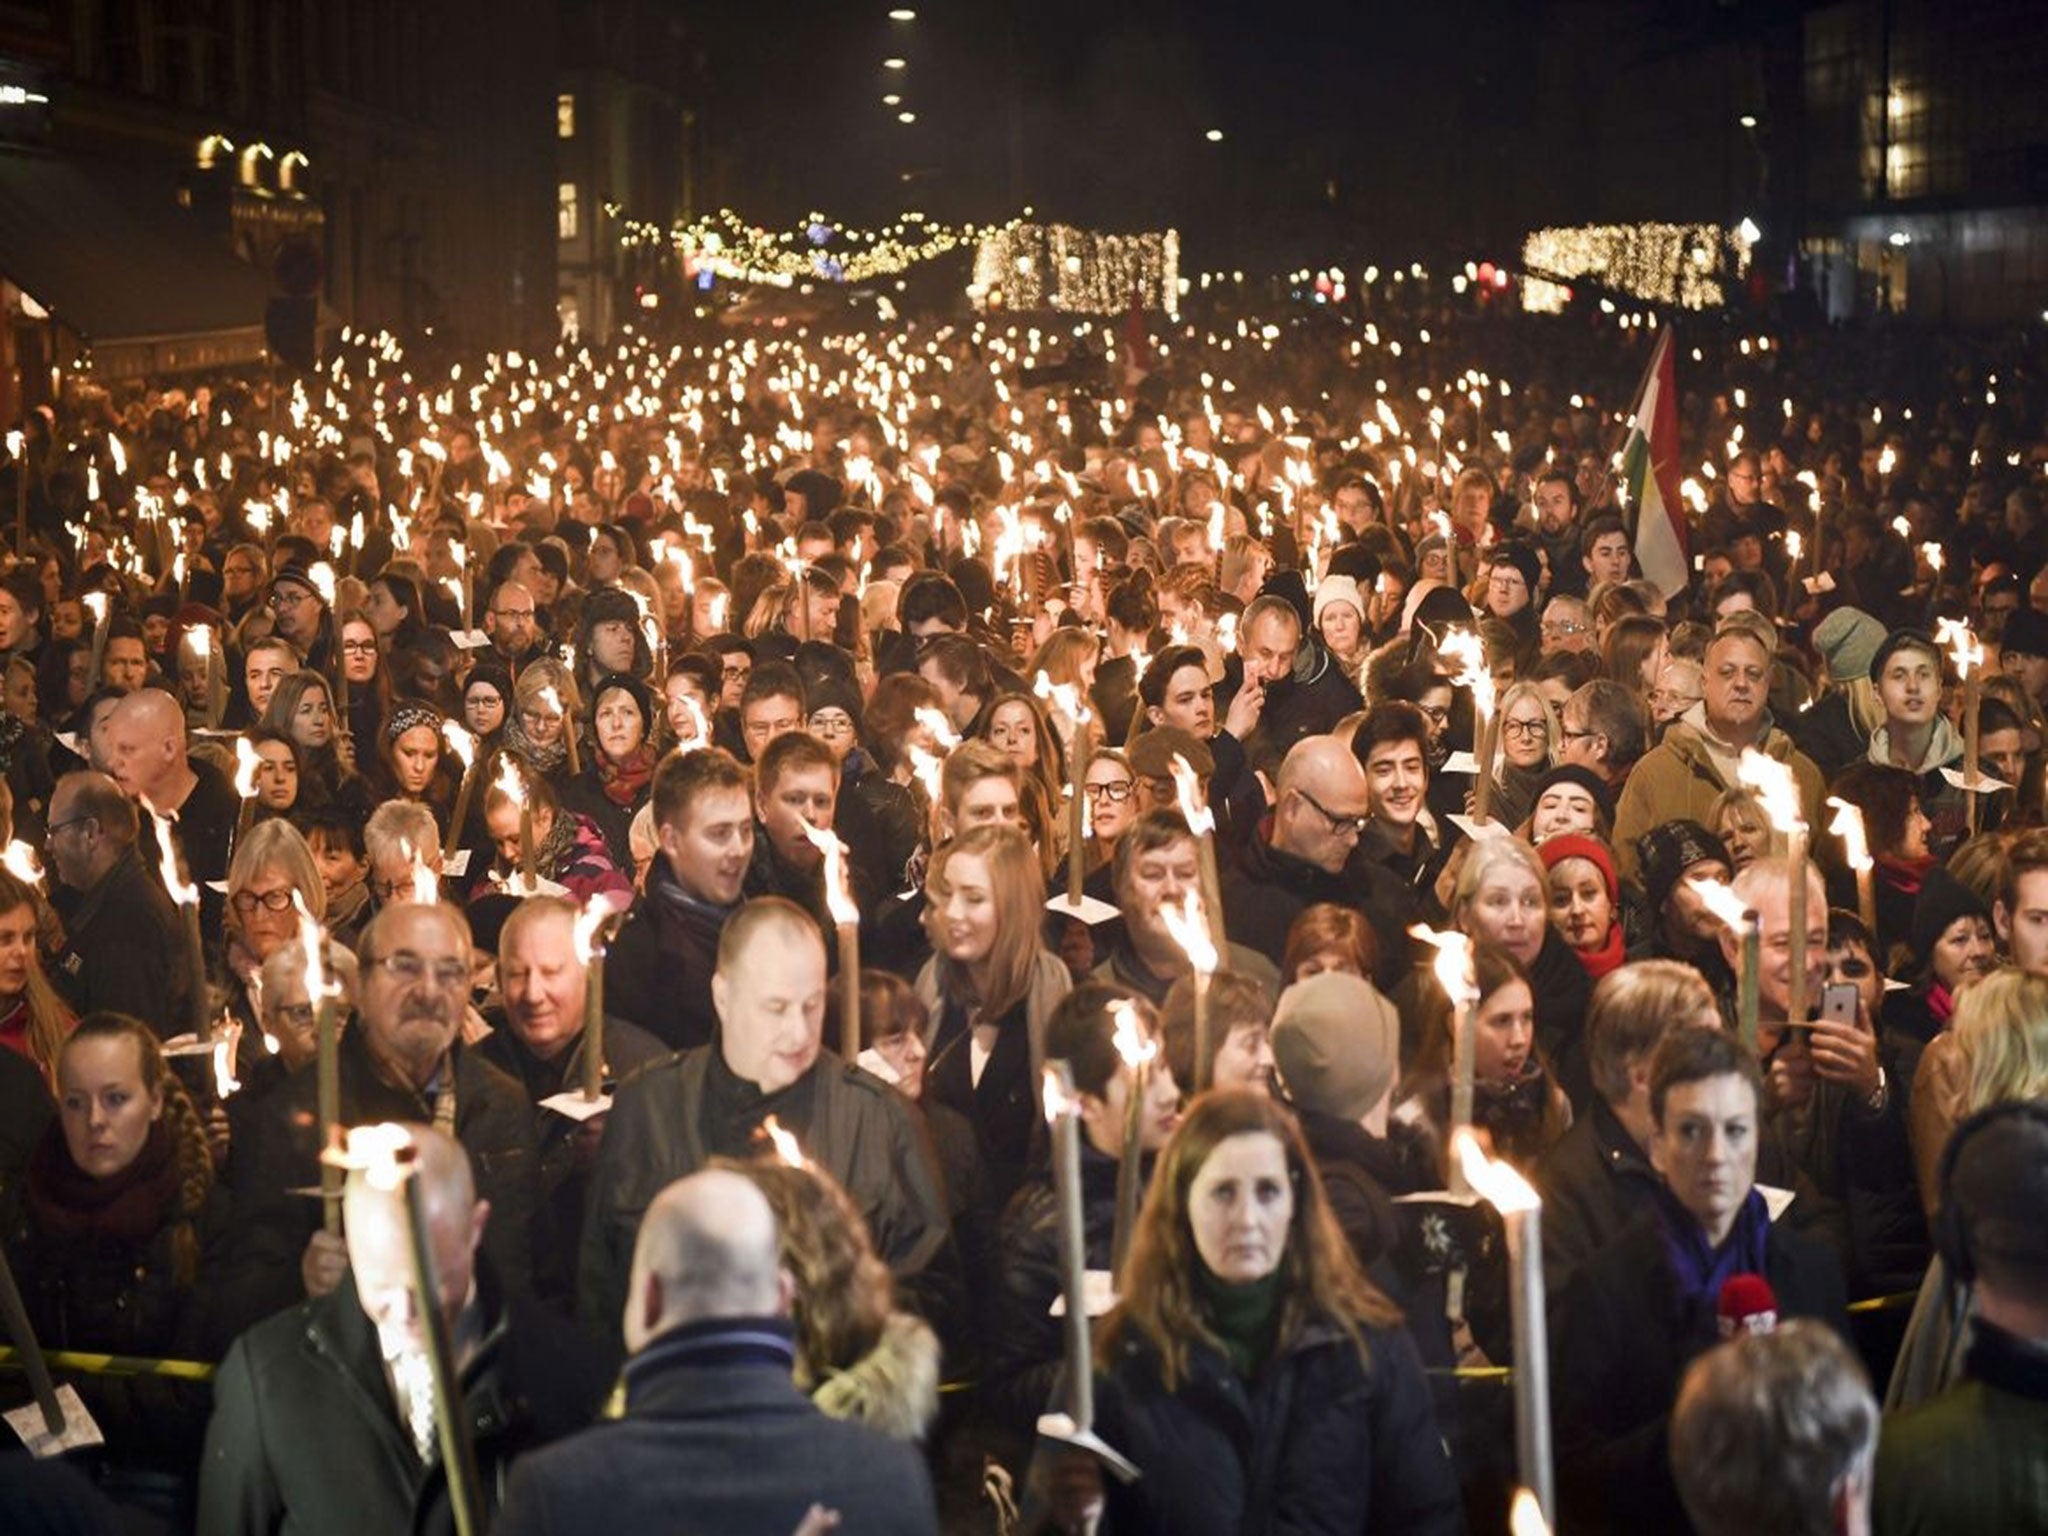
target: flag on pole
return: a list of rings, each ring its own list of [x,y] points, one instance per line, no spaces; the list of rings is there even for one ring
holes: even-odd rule
[[[1633,548],[1642,573],[1670,598],[1676,596],[1689,582],[1688,530],[1679,488],[1679,436],[1673,329],[1666,324],[1662,330],[1632,408],[1630,430],[1623,456],[1623,478],[1627,503],[1634,515]]]

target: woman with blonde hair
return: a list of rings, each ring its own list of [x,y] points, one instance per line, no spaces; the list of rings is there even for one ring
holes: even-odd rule
[[[567,666],[554,658],[541,658],[530,663],[520,672],[514,686],[513,705],[502,726],[501,749],[513,752],[531,772],[548,779],[558,791],[568,784],[581,764],[572,737],[584,710],[581,695]]]
[[[1495,798],[1491,815],[1507,827],[1518,827],[1532,812],[1537,789],[1562,747],[1561,725],[1535,682],[1519,681],[1508,686],[1500,696],[1495,715],[1497,723],[1493,765]]]
[[[1068,968],[1042,944],[1040,919],[1047,888],[1037,857],[1025,835],[1013,826],[992,824],[971,828],[934,851],[927,871],[925,925],[934,953],[914,984],[933,1021],[926,1096],[965,1115],[976,1127],[993,1205],[998,1211],[1023,1177],[1028,1151],[1040,1119],[1038,1094],[1045,1027],[1053,1009],[1072,987]]]
[[[1447,1535],[1463,1529],[1457,1485],[1437,1427],[1419,1358],[1395,1307],[1362,1272],[1330,1210],[1320,1175],[1290,1112],[1263,1094],[1219,1090],[1198,1097],[1158,1160],[1134,1234],[1117,1306],[1098,1328],[1095,1429],[1145,1473],[1129,1485],[1102,1478],[1093,1459],[1060,1453],[1053,1514],[1070,1528],[1097,1507],[1118,1535],[1263,1529]]]
[[[60,1050],[75,1021],[42,972],[39,940],[45,909],[41,894],[10,871],[0,867],[0,1045],[11,1049],[37,1066],[47,1083],[54,1084]]]
[[[235,846],[228,870],[223,957],[228,987],[227,1007],[243,1026],[261,1025],[256,991],[260,969],[279,949],[300,943],[297,897],[316,922],[326,919],[326,896],[317,861],[302,834],[287,820],[275,819],[255,823]],[[261,1029],[248,1027],[243,1038],[243,1054],[253,1059]]]
[[[2048,977],[2006,968],[1973,985],[1959,997],[1948,1029],[1928,1045],[1914,1078],[1910,1100],[1909,1132],[1923,1203],[1931,1218],[1942,1202],[1939,1168],[1954,1128],[1975,1113],[1998,1104],[2048,1099]],[[1970,1292],[1951,1276],[1938,1253],[1922,1282],[1884,1401],[1887,1414],[1939,1395],[1960,1378],[1969,1335]]]

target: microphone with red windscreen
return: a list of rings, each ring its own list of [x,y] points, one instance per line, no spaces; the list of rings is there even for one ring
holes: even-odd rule
[[[1724,1339],[1747,1335],[1774,1332],[1778,1321],[1778,1301],[1769,1282],[1758,1274],[1745,1272],[1733,1275],[1723,1283],[1718,1295],[1717,1312],[1719,1336]]]

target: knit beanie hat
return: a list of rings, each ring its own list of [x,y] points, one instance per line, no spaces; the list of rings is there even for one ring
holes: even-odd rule
[[[1591,795],[1605,823],[1609,826],[1613,825],[1615,809],[1612,791],[1604,778],[1590,769],[1578,764],[1560,764],[1549,770],[1539,781],[1529,803],[1533,807],[1548,789],[1560,784],[1571,784],[1584,789]]]
[[[1619,900],[1619,879],[1612,852],[1604,842],[1576,833],[1559,835],[1548,839],[1538,846],[1537,852],[1547,871],[1551,871],[1567,859],[1581,858],[1593,863],[1600,871],[1610,901]]]
[[[1928,871],[1922,880],[1911,923],[1910,940],[1915,957],[1923,966],[1927,963],[1934,947],[1948,927],[1959,918],[1973,915],[1989,921],[1991,914],[1981,898],[1943,866],[1936,866]]]
[[[1400,1024],[1394,1005],[1370,983],[1349,973],[1329,971],[1296,983],[1280,995],[1271,1027],[1271,1046],[1290,1099],[1300,1108],[1356,1122],[1387,1095],[1398,1073]]]
[[[1825,666],[1827,678],[1836,684],[1869,675],[1872,659],[1885,638],[1884,627],[1868,613],[1853,607],[1841,607],[1830,612],[1813,630],[1813,643]]]
[[[1640,870],[1652,913],[1660,910],[1679,880],[1695,865],[1715,861],[1732,872],[1733,862],[1723,841],[1701,824],[1692,820],[1679,819],[1666,822],[1641,835],[1637,843]]]

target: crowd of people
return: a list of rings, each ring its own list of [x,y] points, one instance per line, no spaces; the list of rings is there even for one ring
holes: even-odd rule
[[[2038,1530],[2048,1415],[2048,586],[2041,358],[2020,344],[1701,321],[1679,340],[1690,581],[1667,590],[1639,575],[1622,451],[1654,316],[1497,316],[1405,274],[1368,284],[1349,310],[1155,320],[1151,337],[1022,318],[440,360],[351,334],[315,374],[100,389],[86,376],[28,421],[12,484],[21,537],[0,588],[0,1239],[42,1349],[129,1362],[70,1377],[105,1441],[58,1462],[0,1458],[0,1504],[221,1534],[448,1529],[468,1486],[493,1530],[1341,1532],[1501,1531],[1524,1483],[1502,1379],[1546,1369],[1516,1356],[1508,1244],[1492,1207],[1454,1196],[1464,1135],[1540,1193],[1557,1528],[1573,1532]],[[335,1135],[402,1124],[440,1293],[417,1294],[405,1202]],[[1056,1115],[1079,1120],[1078,1180],[1055,1167]],[[1069,1229],[1101,1283],[1067,1294]],[[459,1412],[430,1369],[446,1344]]]

